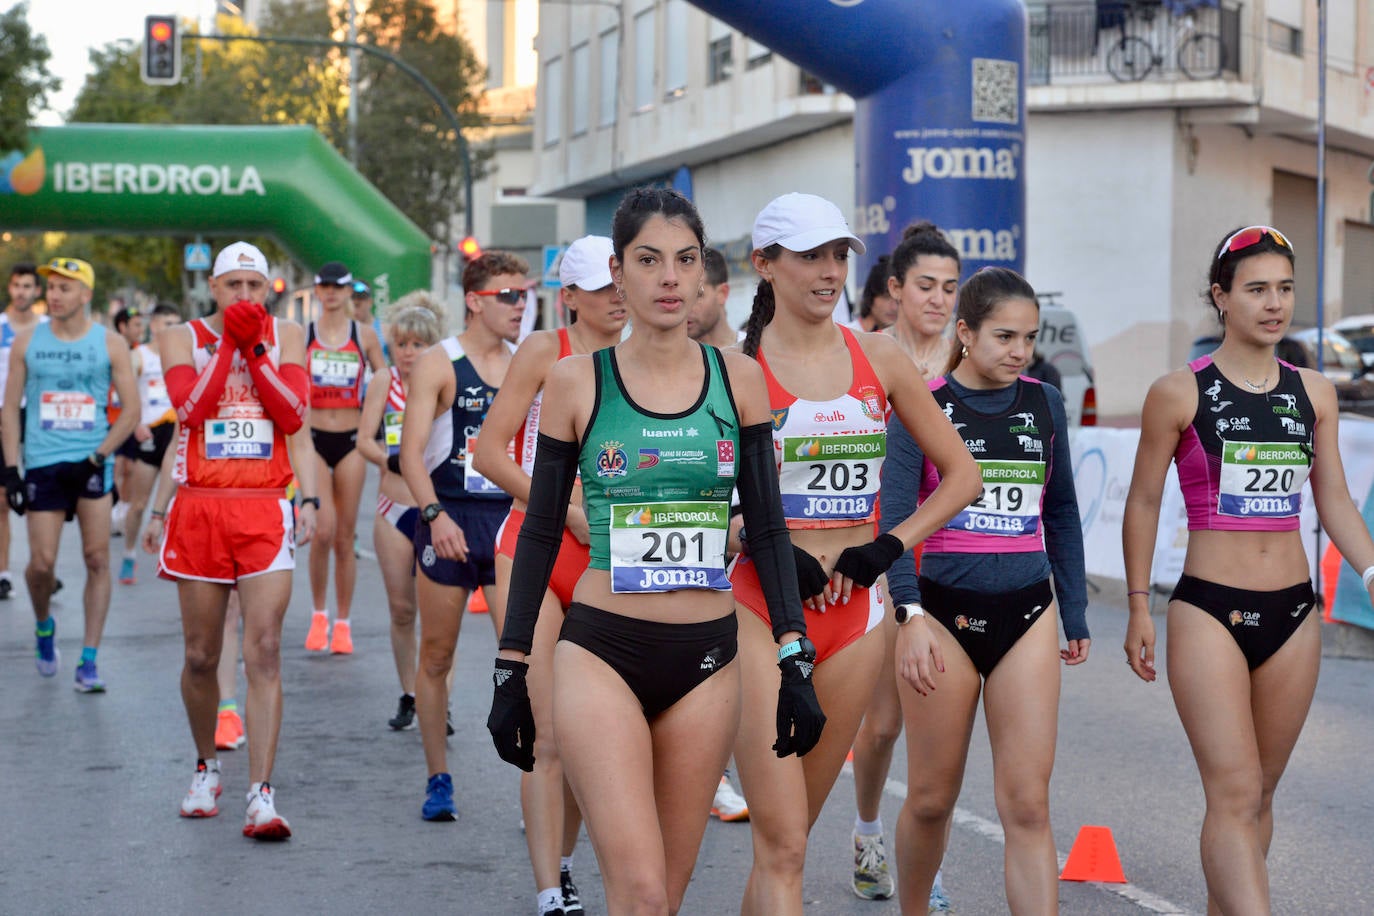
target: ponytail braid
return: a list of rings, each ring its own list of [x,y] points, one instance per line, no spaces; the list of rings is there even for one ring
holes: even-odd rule
[[[757,357],[763,329],[771,322],[775,311],[775,300],[772,286],[769,281],[761,279],[757,287],[750,315],[745,326],[745,336],[742,347],[743,352],[752,359]]]

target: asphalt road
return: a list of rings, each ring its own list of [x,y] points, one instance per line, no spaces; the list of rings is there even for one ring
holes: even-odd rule
[[[520,823],[517,770],[498,760],[484,728],[495,639],[487,616],[467,615],[459,644],[450,757],[461,818],[454,824],[426,824],[419,815],[426,775],[417,731],[394,733],[385,726],[399,694],[390,656],[383,589],[373,562],[361,560],[352,657],[312,656],[302,649],[310,608],[303,558],[284,638],[285,716],[274,785],[296,835],[286,844],[257,844],[240,836],[246,752],[223,752],[225,790],[218,819],[188,820],[176,816],[195,761],[178,689],[182,646],[174,586],[154,579],[150,558],[140,558],[138,585],[118,586],[99,660],[109,693],[80,696],[70,686],[80,647],[80,550],[75,528],[68,525],[58,566],[68,586],[55,603],[63,671],[54,679],[41,679],[33,667],[32,615],[22,584],[0,612],[0,913],[140,914],[251,909],[267,912],[447,911],[462,914],[532,914],[533,888]],[[1125,887],[1061,882],[1062,913],[1205,912],[1205,891],[1196,850],[1203,805],[1200,785],[1164,679],[1149,687],[1134,680],[1122,662],[1123,608],[1097,602],[1088,611],[1094,639],[1090,661],[1066,673],[1051,811],[1057,847],[1065,855],[1084,823],[1111,828],[1130,884]],[[1374,758],[1374,664],[1354,659],[1325,659],[1314,708],[1277,799],[1277,830],[1270,858],[1275,913],[1342,914],[1373,912],[1374,786],[1368,761]],[[1002,848],[993,799],[985,728],[978,724],[946,865],[946,886],[961,914],[1003,913]],[[842,774],[812,835],[805,884],[808,913],[892,915],[897,903],[860,901],[848,888],[854,781]],[[751,859],[748,826],[710,823],[684,913],[736,913]],[[574,869],[589,913],[605,912],[594,857],[584,837]],[[883,814],[891,843],[906,770],[906,749],[899,746]],[[28,552],[20,521],[10,560],[21,571]],[[368,544],[370,517],[359,523]]]

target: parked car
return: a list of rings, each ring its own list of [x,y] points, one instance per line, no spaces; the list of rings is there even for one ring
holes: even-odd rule
[[[1342,334],[1361,355],[1366,368],[1374,368],[1374,314],[1348,316],[1332,324],[1332,329]]]
[[[1042,301],[1040,309],[1040,326],[1036,348],[1039,355],[1059,372],[1062,379],[1061,392],[1063,396],[1067,417],[1071,426],[1094,426],[1097,422],[1097,411],[1094,378],[1085,344],[1074,311],[1051,302]],[[1043,294],[1048,297],[1058,294]]]
[[[1336,388],[1339,410],[1374,417],[1374,371],[1365,365],[1359,353],[1340,332],[1327,329],[1323,334],[1323,372]],[[1278,357],[1298,367],[1315,369],[1317,365],[1317,328],[1300,330],[1291,330],[1276,348]],[[1222,340],[1217,335],[1207,335],[1194,340],[1189,356],[1189,361],[1213,352]]]

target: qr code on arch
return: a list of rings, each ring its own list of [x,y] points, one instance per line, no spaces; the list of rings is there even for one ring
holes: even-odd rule
[[[973,62],[973,105],[972,120],[1013,124],[1019,123],[1019,90],[1018,67],[1017,61],[975,58]]]

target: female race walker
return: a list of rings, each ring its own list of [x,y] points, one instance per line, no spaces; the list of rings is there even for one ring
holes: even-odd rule
[[[577,583],[553,658],[553,725],[566,778],[574,791],[602,871],[609,914],[678,912],[694,866],[712,800],[741,716],[736,624],[724,558],[732,488],[738,485],[746,523],[754,532],[756,557],[764,569],[783,678],[776,705],[776,754],[804,754],[816,744],[825,720],[811,686],[805,626],[780,508],[770,439],[766,388],[756,363],[694,342],[687,336],[686,315],[703,282],[703,226],[692,204],[674,190],[638,189],[627,194],[614,215],[612,276],[632,317],[632,335],[615,347],[558,361],[547,377],[526,518],[518,543],[488,725],[501,757],[530,771],[536,732],[525,682],[537,618],[560,543],[576,473],[581,472],[591,548],[590,564]]]
[[[889,330],[927,381],[939,375],[951,356],[950,339],[945,336],[953,311],[961,267],[958,252],[934,224],[924,221],[909,226],[887,263],[884,290],[894,304],[896,327]],[[886,647],[882,671],[854,742],[853,759],[856,806],[857,810],[853,837],[854,859],[851,887],[858,896],[868,899],[888,899],[895,893],[887,860],[880,806],[891,762],[893,748],[902,731],[902,714],[895,671],[896,622],[891,615],[885,615],[883,625]],[[930,910],[939,912],[951,909],[937,872],[930,899]],[[913,549],[919,559],[920,543]]]
[[[1338,407],[1333,385],[1319,372],[1296,368],[1275,358],[1275,347],[1287,332],[1294,308],[1293,249],[1286,236],[1269,226],[1249,226],[1226,236],[1211,258],[1209,300],[1222,322],[1225,337],[1218,350],[1158,379],[1151,388],[1142,411],[1140,444],[1125,511],[1123,535],[1130,615],[1125,645],[1128,664],[1143,681],[1155,681],[1155,629],[1149,614],[1148,593],[1161,494],[1170,460],[1175,461],[1188,515],[1189,537],[1183,572],[1168,606],[1168,680],[1197,762],[1206,798],[1200,850],[1211,912],[1256,914],[1271,912],[1266,857],[1273,831],[1272,799],[1313,700],[1320,659],[1320,625],[1299,528],[1302,487],[1309,478],[1322,526],[1374,595],[1374,545],[1348,492],[1337,439]]]
[[[413,539],[420,512],[400,473],[399,457],[402,427],[411,372],[421,353],[444,337],[443,306],[425,292],[417,291],[400,298],[387,314],[387,326],[394,365],[367,390],[359,425],[365,433],[381,431],[381,440],[368,433],[358,439],[357,448],[365,459],[379,466],[381,474],[373,532],[373,543],[389,603],[391,647],[402,692],[395,715],[387,724],[396,731],[412,728],[415,723],[415,694],[417,665],[416,610]]]
[[[949,371],[930,383],[936,403],[952,421],[980,468],[983,486],[977,499],[924,542],[919,581],[911,554],[904,554],[888,573],[898,626],[897,665],[908,752],[908,793],[897,827],[898,893],[903,913],[924,913],[945,849],[952,812],[960,790],[972,728],[981,693],[992,753],[995,799],[1005,836],[1005,892],[1012,913],[1051,913],[1057,910],[1057,861],[1049,817],[1049,785],[1055,753],[1061,662],[1073,666],[1086,660],[1090,646],[1082,539],[1063,404],[1059,392],[1021,374],[1032,358],[1040,312],[1033,289],[1018,273],[1002,268],[984,268],[967,280],[959,292],[956,331],[960,346]],[[941,474],[903,427],[891,429],[892,454],[883,479],[883,528],[935,493]],[[914,676],[928,635],[910,630],[921,617],[929,621],[943,662],[936,689]],[[1055,607],[1063,625],[1068,648],[1057,651]]]
[[[372,328],[353,320],[350,299],[354,279],[346,266],[336,261],[322,265],[315,277],[315,290],[321,304],[321,316],[307,326],[307,365],[310,378],[310,432],[317,456],[316,477],[320,484],[321,506],[315,536],[310,548],[309,573],[314,610],[305,644],[305,649],[351,655],[353,648],[349,618],[356,576],[354,535],[362,487],[366,476],[366,461],[356,449],[367,369],[380,374],[386,367],[380,344]],[[336,615],[331,636],[327,604],[330,556],[334,556]]]
[[[493,616],[503,622],[518,534],[525,518],[539,429],[544,385],[553,367],[564,357],[589,354],[618,343],[629,314],[611,279],[612,240],[602,236],[587,236],[573,242],[562,257],[559,270],[563,299],[571,324],[557,330],[534,332],[520,345],[486,419],[474,458],[477,470],[515,499],[498,538],[495,587],[486,591]],[[574,588],[589,562],[588,530],[580,483],[574,487],[556,563],[542,602],[535,631],[528,681],[538,736],[534,770],[521,778],[521,800],[540,913],[582,914],[580,903],[571,875],[572,857],[582,819],[565,781],[552,725],[552,655]],[[517,452],[513,459],[506,450],[513,439]]]
[[[829,721],[820,745],[803,760],[778,759],[769,749],[766,728],[769,711],[763,699],[777,686],[760,584],[768,579],[753,561],[754,533],[745,519],[744,551],[730,570],[739,611],[742,693],[746,697],[735,752],[753,830],[754,861],[742,908],[745,914],[801,913],[802,875],[807,836],[844,762],[883,665],[884,639],[880,627],[886,608],[878,578],[896,558],[936,529],[978,494],[977,468],[950,423],[941,415],[920,376],[892,340],[882,334],[856,334],[832,321],[832,310],[847,276],[849,250],[864,251],[834,204],[813,195],[793,193],[775,199],[760,212],[753,227],[753,263],[761,279],[746,330],[743,351],[757,359],[767,383],[784,515],[793,547],[815,660],[815,688]],[[928,504],[889,533],[874,539],[879,478],[885,454],[889,405],[913,427],[947,480]]]

